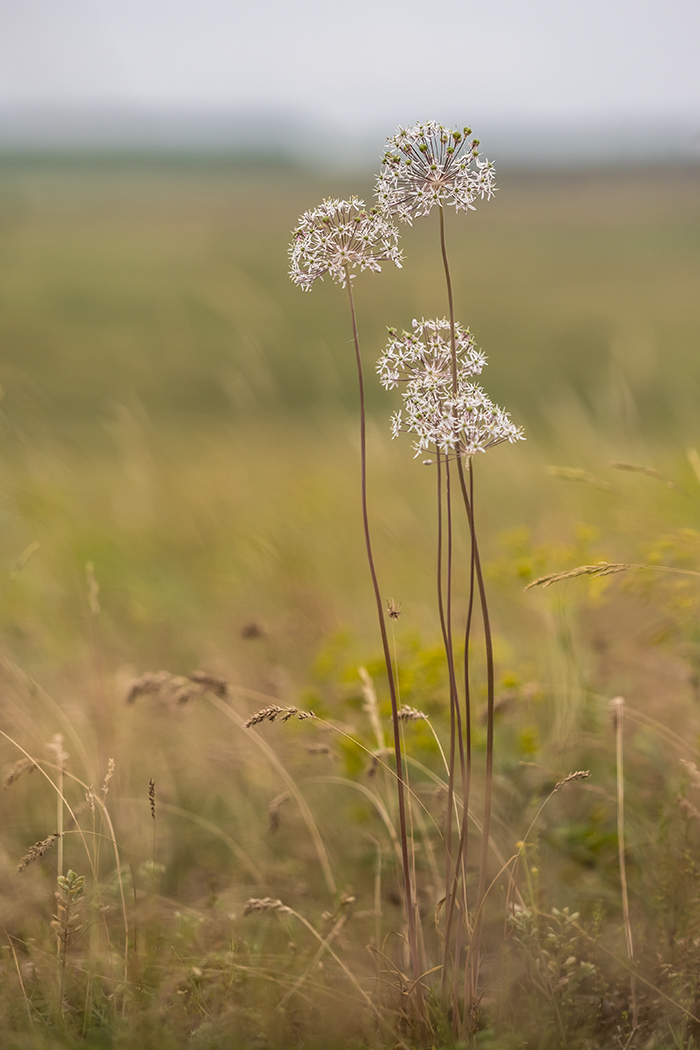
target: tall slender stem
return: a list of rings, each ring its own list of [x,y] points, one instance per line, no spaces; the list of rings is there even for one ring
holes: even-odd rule
[[[629,907],[625,854],[624,780],[623,755],[623,730],[625,701],[622,697],[618,697],[610,702],[610,708],[616,740],[617,807],[618,855],[620,876],[623,916],[627,954],[631,964],[634,957],[634,950]],[[630,1001],[632,1009],[633,1027],[638,1025],[638,1008],[636,978],[632,972]]]
[[[447,290],[451,338],[451,355],[453,392],[456,396],[458,387],[457,378],[456,345],[453,294],[451,276],[446,247],[444,211],[441,203],[439,209],[441,250]]]
[[[419,1000],[421,995],[419,982],[421,971],[417,938],[407,831],[405,790],[396,686],[388,639],[383,605],[376,572],[371,542],[367,501],[366,440],[366,416],[363,373],[354,299],[350,276],[346,269],[346,279],[351,315],[358,380],[360,409],[361,496],[363,524],[366,552],[375,599],[392,709],[392,721],[397,778],[398,805],[406,915],[412,963]]]
[[[478,545],[474,516],[473,491],[473,462],[469,463],[471,500],[467,487],[461,458],[458,462],[461,489],[473,542],[473,556],[482,615],[487,669],[487,739],[484,810],[478,884],[477,891],[475,924],[472,939],[474,950],[472,954],[473,979],[472,984],[472,994],[476,995],[476,983],[479,967],[479,947],[485,891],[490,834],[493,778],[495,677],[494,672],[493,645],[487,599]]]
[[[458,853],[453,855],[452,811],[454,796],[455,764],[456,750],[458,744],[463,796],[466,786],[466,772],[461,713],[455,668],[452,626],[452,498],[450,466],[446,456],[444,463],[446,484],[447,540],[446,601],[443,595],[443,569],[442,560],[443,534],[442,511],[442,456],[438,451],[438,606],[448,669],[450,696],[450,747],[449,751],[446,844],[445,934],[443,956],[442,983],[442,995],[447,995],[448,969],[453,918],[462,862],[462,833]]]
[[[445,913],[449,917],[450,911],[452,868],[452,811],[454,795],[454,759],[455,713],[452,692],[452,683],[450,675],[450,745],[448,765],[448,788],[445,839],[446,847],[446,858]],[[438,609],[442,635],[449,668],[449,651],[447,625],[443,587],[443,515],[442,478],[442,456],[438,450],[437,457],[437,526],[438,536],[437,559],[437,585]],[[447,951],[449,936],[446,934],[445,949]],[[446,975],[443,969],[443,981]]]
[[[465,867],[468,850],[468,836],[469,832],[468,815],[470,798],[471,778],[472,742],[471,727],[471,702],[469,652],[474,607],[475,585],[475,538],[470,526],[470,562],[469,595],[467,617],[465,626],[464,649],[464,677],[466,776],[464,796],[463,829],[462,833],[463,843],[463,852]],[[473,504],[473,472],[470,471],[470,504]]]
[[[465,806],[463,818],[462,845],[465,873],[468,838],[468,822],[467,817],[471,775],[471,706],[469,676],[469,649],[474,599],[474,549],[475,539],[472,531],[471,540],[470,578],[468,612],[465,634],[464,665],[466,754],[463,758],[463,786]],[[441,204],[439,208],[441,253],[443,262],[448,301],[450,329],[451,364],[453,393],[456,397],[458,390],[454,305],[451,274],[446,246],[444,210]],[[462,459],[458,455],[458,468],[461,484],[463,471]],[[460,743],[462,738],[460,725]],[[470,531],[472,526],[470,518]]]
[[[457,739],[459,751],[463,790],[465,777],[465,759],[462,732],[462,723],[454,658],[454,647],[452,625],[452,592],[453,570],[453,538],[452,493],[449,457],[445,461],[447,525],[448,552],[447,567],[447,606],[446,610],[447,646],[451,699],[454,706]]]
[[[63,809],[64,777],[64,758],[62,738],[61,739],[58,752],[57,797],[57,831],[58,835],[57,846],[57,861],[58,875],[63,876],[64,861],[63,838],[64,822],[63,818],[64,814]]]
[[[463,459],[459,454],[457,458],[459,479],[471,536],[470,598],[465,638],[465,719],[467,726],[467,765],[469,784],[471,775],[471,721],[468,660],[474,591],[474,576],[478,586],[483,623],[487,673],[487,750],[486,759],[484,813],[477,893],[475,926],[472,934],[470,954],[471,968],[471,994],[475,998],[479,967],[479,949],[489,847],[493,777],[494,727],[494,673],[493,648],[489,614],[477,539],[473,509],[473,465],[469,461],[469,491],[466,483]],[[458,390],[454,305],[451,275],[446,247],[444,210],[441,205],[439,209],[441,251],[446,284],[449,311],[453,392],[456,397]],[[465,785],[465,803],[460,847],[466,853],[468,825],[468,792]],[[466,872],[466,854],[464,860]]]

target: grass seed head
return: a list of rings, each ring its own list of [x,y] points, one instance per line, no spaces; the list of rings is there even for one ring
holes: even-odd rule
[[[404,704],[398,711],[398,717],[400,721],[409,721],[428,720],[428,715],[420,711],[413,707]]]
[[[39,858],[50,849],[61,836],[57,831],[45,839],[37,842],[29,848],[27,852],[17,866],[17,871],[21,872],[31,863]]]
[[[270,833],[273,834],[279,829],[281,822],[281,808],[289,801],[290,797],[289,793],[285,791],[281,793],[273,799],[268,808],[269,828]]]
[[[329,745],[324,743],[308,743],[305,748],[307,754],[314,755],[325,755],[331,758],[335,758],[335,753]]]
[[[108,761],[107,771],[105,777],[102,788],[103,797],[106,797],[109,790],[109,785],[115,771],[115,761],[111,757]]]
[[[222,699],[226,697],[228,689],[228,685],[226,681],[219,677],[200,670],[193,672],[188,676],[189,680],[197,685],[202,686],[204,690],[212,693]]]
[[[590,778],[590,771],[586,770],[579,770],[571,773],[556,784],[553,790],[557,792],[564,786],[571,783],[585,779]]]
[[[370,753],[368,765],[365,770],[367,776],[372,777],[376,775],[380,765],[385,764],[386,759],[394,755],[393,748],[386,747],[376,750]]]
[[[681,759],[680,762],[688,774],[691,783],[693,787],[700,788],[700,771],[695,763],[689,760]]]
[[[274,722],[278,720],[286,722],[295,717],[301,720],[312,719],[316,717],[313,712],[301,710],[294,706],[284,708],[277,705],[268,705],[251,715],[244,723],[244,728],[249,728],[263,722]]]
[[[208,692],[224,699],[228,692],[228,684],[224,679],[201,670],[197,670],[186,676],[173,675],[167,671],[148,672],[133,681],[126,696],[126,702],[132,704],[141,696],[150,696],[169,705],[182,705],[200,697]]]
[[[54,735],[51,741],[46,744],[46,748],[54,754],[56,763],[60,768],[64,767],[70,755],[63,749],[63,736],[60,732]]]
[[[579,566],[573,569],[558,573],[551,574],[538,578],[527,585],[526,590],[539,586],[546,588],[557,582],[582,576],[602,577],[618,573],[635,567],[628,563],[611,563],[602,561],[596,564]]]
[[[32,772],[36,768],[36,764],[32,758],[23,758],[14,764],[14,765],[5,776],[2,783],[3,790],[7,788],[12,784],[26,771]]]
[[[292,914],[292,909],[284,905],[281,900],[268,897],[262,899],[256,898],[250,898],[246,903],[244,907],[244,915],[248,915],[254,912],[267,911],[272,911],[278,914],[287,915]]]

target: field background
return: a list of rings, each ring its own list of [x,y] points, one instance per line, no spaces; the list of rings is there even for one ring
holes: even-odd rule
[[[63,732],[75,775],[98,786],[113,756],[115,819],[136,863],[152,855],[147,783],[153,776],[164,808],[159,827],[162,908],[206,909],[212,895],[229,895],[231,908],[264,891],[310,909],[325,893],[296,823],[269,838],[266,807],[282,789],[264,764],[243,769],[248,742],[205,701],[174,710],[124,704],[130,681],[146,671],[210,671],[237,687],[309,708],[363,732],[358,665],[369,665],[384,704],[375,626],[360,531],[356,398],[346,299],[329,281],[304,295],[287,278],[286,249],[297,216],[325,196],[372,196],[371,174],[348,176],[219,160],[5,159],[0,164],[0,528],[2,728],[38,757],[55,732]],[[617,694],[680,737],[674,745],[660,730],[639,729],[630,768],[638,790],[631,821],[641,900],[645,852],[656,835],[654,792],[667,780],[671,797],[697,744],[700,643],[698,586],[688,577],[639,574],[523,592],[535,576],[600,559],[661,563],[700,570],[700,460],[690,450],[700,446],[700,201],[696,169],[506,172],[494,200],[447,222],[457,314],[489,356],[483,386],[525,429],[527,444],[497,448],[477,460],[477,506],[496,630],[503,841],[513,844],[523,832],[537,786],[528,776],[555,777],[599,763],[598,795],[554,812],[547,846],[555,904],[603,898],[618,923],[614,793],[606,703]],[[426,218],[404,233],[405,269],[358,277],[356,290],[370,401],[370,499],[381,588],[403,606],[395,634],[405,700],[440,720],[446,698],[434,601],[434,475],[411,452],[408,440],[390,441],[387,418],[397,403],[372,377],[388,326],[409,327],[412,317],[445,315],[436,222]],[[28,777],[2,797],[2,864],[9,886],[3,920],[21,936],[28,896],[39,916],[50,907],[52,860],[19,877],[13,869],[27,846],[56,829],[52,794]],[[372,896],[372,848],[345,842],[334,789],[309,786],[341,884]],[[264,872],[259,882],[209,834],[201,818],[230,834]],[[363,757],[349,746],[339,755],[345,777],[362,779]],[[619,461],[651,467],[664,478],[614,469]],[[99,587],[99,614],[89,600],[88,562]],[[80,846],[66,843],[68,863],[83,871]],[[19,756],[6,740],[0,747],[3,770]],[[240,710],[254,710],[262,701],[238,692]],[[366,820],[356,802],[343,819]],[[305,727],[289,727],[298,751]],[[282,727],[273,726],[265,739],[279,744]],[[425,761],[436,757],[421,737]]]

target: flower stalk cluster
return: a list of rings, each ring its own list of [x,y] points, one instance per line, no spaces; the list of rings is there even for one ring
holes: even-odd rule
[[[402,723],[427,717],[414,708],[401,707],[386,626],[386,616],[399,616],[393,601],[385,613],[372,548],[368,515],[364,379],[352,283],[358,271],[379,271],[386,260],[402,266],[395,220],[409,224],[438,207],[441,256],[445,274],[449,318],[413,321],[411,333],[390,328],[388,344],[376,366],[385,389],[402,388],[403,406],[390,420],[393,438],[403,431],[414,435],[415,455],[428,451],[437,455],[438,535],[438,606],[450,679],[451,736],[449,753],[442,978],[443,1001],[451,1010],[456,1034],[473,1033],[473,1018],[479,998],[480,932],[487,887],[494,744],[494,659],[487,600],[474,523],[472,462],[474,455],[502,443],[520,441],[524,435],[502,408],[495,404],[475,381],[487,362],[469,330],[456,323],[445,237],[445,207],[452,206],[456,212],[473,210],[477,199],[490,199],[496,190],[494,165],[482,158],[469,128],[451,130],[432,120],[399,130],[390,138],[376,185],[377,206],[368,210],[359,198],[324,200],[321,205],[301,216],[289,250],[291,280],[305,290],[327,275],[347,291],[357,370],[360,408],[361,499],[366,551],[377,611],[391,704],[405,913],[417,1011],[423,1015],[423,974],[429,969],[420,932],[409,822],[410,812],[401,737]],[[487,679],[485,794],[478,878],[473,906],[467,882],[468,822],[471,769],[470,631],[477,593],[483,624]],[[470,590],[464,641],[465,664],[462,701],[457,681],[453,635],[453,500],[461,497],[471,540]],[[458,765],[461,772],[463,808],[458,847],[455,852],[451,821]],[[291,716],[276,705],[252,716],[247,725]],[[456,459],[459,488],[451,484],[450,471]],[[446,512],[446,541],[443,535],[443,505]],[[467,960],[460,978],[464,946]]]
[[[411,225],[412,219],[429,214],[435,205],[451,204],[458,211],[474,210],[474,202],[479,198],[489,198],[495,193],[495,170],[488,160],[479,158],[479,139],[468,140],[472,129],[451,130],[434,121],[427,121],[408,128],[400,127],[388,141],[389,148],[384,156],[381,171],[376,184],[376,194],[380,207],[388,213]]]
[[[354,279],[353,269],[380,271],[382,262],[391,261],[400,268],[402,263],[402,255],[398,245],[398,229],[377,209],[367,210],[363,201],[353,196],[350,200],[326,199],[316,208],[303,214],[293,234],[293,241],[289,250],[291,280],[305,290],[310,290],[314,282],[328,274],[334,282],[345,288],[348,281]]]
[[[395,329],[389,329],[389,344],[377,364],[380,381],[387,390],[403,385],[404,409],[394,413],[391,422],[392,437],[404,432],[417,434],[414,446],[416,456],[427,450],[468,457],[506,441],[511,443],[523,438],[522,430],[514,425],[505,411],[492,403],[482,388],[471,381],[473,376],[480,374],[486,363],[485,355],[475,347],[472,334],[457,323],[454,327],[454,360],[452,350],[452,329],[448,319],[413,321],[413,331],[399,336]]]

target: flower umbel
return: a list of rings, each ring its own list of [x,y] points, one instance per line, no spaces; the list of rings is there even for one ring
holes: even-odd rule
[[[328,273],[335,282],[345,287],[348,280],[356,276],[349,272],[354,269],[380,271],[382,262],[391,261],[401,268],[402,255],[398,245],[398,230],[376,209],[367,210],[363,201],[353,196],[349,201],[334,199],[324,200],[320,206],[303,214],[293,235],[294,239],[289,250],[291,280],[308,291],[316,279],[321,279]]]
[[[376,366],[382,383],[388,390],[403,383],[404,409],[394,414],[391,424],[393,438],[403,431],[417,434],[416,455],[431,449],[447,454],[468,456],[506,441],[514,442],[523,438],[522,430],[514,425],[505,411],[492,403],[482,388],[470,381],[472,376],[480,374],[486,363],[485,355],[475,347],[472,335],[459,324],[455,324],[456,386],[453,378],[449,320],[413,320],[413,332],[400,335],[393,329],[389,329],[390,342]]]
[[[495,172],[491,162],[479,159],[478,139],[469,140],[471,128],[451,130],[434,121],[427,121],[408,128],[399,127],[395,135],[388,139],[389,150],[384,155],[381,172],[377,179],[376,192],[379,205],[385,212],[410,224],[415,217],[429,214],[434,205],[451,204],[458,210],[474,210],[474,201],[478,198],[490,198],[495,193]]]
[[[444,319],[413,321],[413,333],[403,332],[400,338],[394,328],[388,328],[390,340],[384,353],[377,363],[377,369],[382,385],[387,389],[393,389],[401,382],[418,382],[427,389],[447,392],[452,390],[450,322]],[[475,347],[472,333],[455,324],[455,343],[458,379],[481,373],[486,361],[485,355]]]

